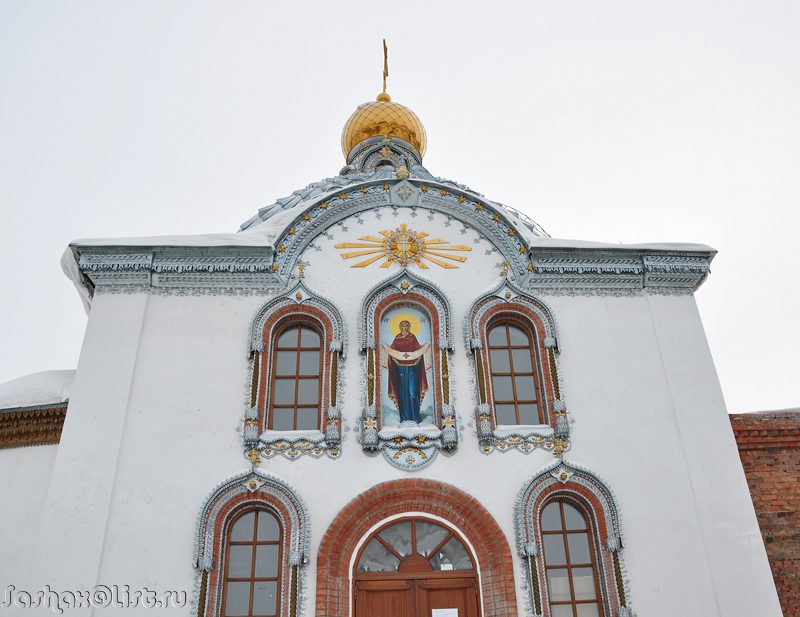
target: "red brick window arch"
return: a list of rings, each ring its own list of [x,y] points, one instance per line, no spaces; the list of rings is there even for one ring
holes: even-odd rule
[[[497,617],[516,617],[517,611],[515,585],[511,551],[504,533],[490,513],[474,497],[452,485],[428,479],[403,479],[378,484],[350,501],[334,518],[322,539],[317,558],[317,580],[316,617],[347,617],[351,616],[352,585],[358,554],[366,545],[365,540],[388,519],[401,518],[405,515],[447,521],[450,528],[459,530],[467,547],[473,548],[480,579],[483,604],[483,615]]]

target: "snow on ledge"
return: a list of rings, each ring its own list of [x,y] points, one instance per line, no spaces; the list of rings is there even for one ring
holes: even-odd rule
[[[34,373],[0,384],[0,409],[53,404],[64,402],[69,399],[71,388],[76,370],[52,370]]]
[[[504,438],[512,436],[553,436],[554,430],[550,425],[500,425],[494,429],[494,436],[498,438]]]

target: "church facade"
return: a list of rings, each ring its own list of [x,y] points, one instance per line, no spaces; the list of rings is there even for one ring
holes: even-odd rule
[[[428,141],[418,116],[384,94],[357,109],[345,126],[341,142],[347,163],[338,175],[316,182],[264,208],[232,234],[84,241],[70,245],[62,264],[87,306],[89,322],[65,412],[62,400],[1,403],[9,414],[39,413],[51,425],[57,408],[64,425],[58,444],[0,450],[0,470],[21,496],[0,508],[0,582],[29,588],[84,589],[106,584],[187,591],[189,601],[180,613],[203,617],[632,617],[780,617],[780,605],[693,293],[707,278],[714,249],[685,244],[620,245],[552,238],[530,218],[457,182],[434,176],[422,163]]]

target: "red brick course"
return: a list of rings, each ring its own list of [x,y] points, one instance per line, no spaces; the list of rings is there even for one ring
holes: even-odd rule
[[[480,571],[485,617],[517,617],[516,594],[511,551],[505,535],[489,512],[470,495],[451,485],[431,480],[419,478],[398,480],[378,484],[350,501],[337,515],[322,539],[317,557],[318,569],[317,574],[316,617],[348,617],[350,601],[350,560],[360,539],[375,525],[390,516],[407,512],[420,512],[439,516],[459,528],[475,549]]]
[[[800,617],[800,410],[795,411],[749,414],[732,414],[730,418],[734,432],[783,611],[785,617]]]

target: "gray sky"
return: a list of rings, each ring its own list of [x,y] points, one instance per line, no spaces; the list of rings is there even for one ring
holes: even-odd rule
[[[381,37],[390,42],[390,94],[419,114],[428,132],[427,168],[528,213],[554,236],[618,242],[673,241],[705,242],[720,251],[697,297],[730,412],[800,405],[795,349],[800,348],[800,288],[795,263],[800,173],[800,4],[795,0],[657,2],[645,1],[321,3],[70,0],[0,0],[0,235],[2,242],[0,325],[0,382],[37,370],[75,367],[86,321],[79,298],[60,270],[59,259],[68,242],[77,238],[233,231],[261,206],[341,169],[340,130],[357,104],[373,99],[381,88]]]

